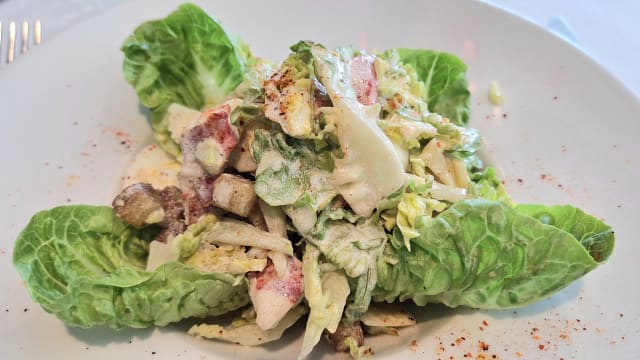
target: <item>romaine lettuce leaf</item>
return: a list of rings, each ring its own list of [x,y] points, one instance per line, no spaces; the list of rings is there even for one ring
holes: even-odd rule
[[[284,210],[291,219],[299,232],[304,235],[313,227],[316,221],[316,212],[325,207],[336,194],[333,186],[329,181],[331,173],[334,167],[334,160],[330,149],[317,150],[313,140],[291,138],[277,130],[268,131],[256,128],[253,146],[253,154],[258,164],[256,174],[255,190],[257,195],[268,204],[272,206],[285,206]]]
[[[438,216],[423,223],[418,229],[421,235],[411,240],[414,245],[410,253],[404,246],[394,246],[402,241],[390,241],[382,256],[378,258],[378,284],[373,299],[390,301],[411,299],[419,305],[430,303],[442,303],[450,307],[465,306],[488,309],[507,308],[526,305],[549,296],[595,268],[599,262],[605,259],[613,248],[614,238],[610,228],[598,220],[572,207],[522,207],[520,211],[501,202],[475,199],[460,201]],[[557,226],[549,225],[528,214],[536,215]],[[391,236],[400,236],[398,231]]]
[[[144,271],[150,235],[147,231],[133,229],[122,222],[109,207],[78,205],[58,207],[37,213],[17,238],[13,255],[14,265],[25,282],[33,299],[47,311],[55,315],[69,325],[84,327],[106,325],[113,328],[161,326],[190,317],[201,317],[217,315],[231,311],[247,304],[249,300],[246,287],[242,278],[216,272],[204,273],[178,262],[168,262],[152,272]]]
[[[411,66],[415,71],[417,78],[424,84],[424,99],[428,106],[429,111],[436,113],[448,118],[457,125],[464,126],[468,122],[470,114],[470,93],[467,87],[466,72],[466,64],[455,55],[431,50],[401,48],[387,51],[389,52],[397,52],[403,64]]]
[[[547,206],[534,204],[518,204],[515,209],[520,213],[528,215],[537,219],[541,222],[555,227],[565,231],[573,235],[597,262],[602,262],[607,260],[613,251],[614,243],[614,232],[612,228],[596,218],[575,207],[568,205]]]
[[[180,153],[178,145],[173,142],[168,131],[168,121],[165,116],[168,106],[172,103],[177,103],[196,110],[219,103],[241,83],[247,67],[254,61],[250,54],[246,45],[229,35],[218,23],[199,7],[186,3],[163,19],[146,22],[137,27],[121,46],[124,56],[123,70],[125,78],[134,88],[142,104],[151,110],[151,124],[156,136],[156,140],[166,151],[177,157]]]

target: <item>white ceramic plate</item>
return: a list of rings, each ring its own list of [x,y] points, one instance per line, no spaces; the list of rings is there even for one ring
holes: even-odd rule
[[[256,3],[249,11],[228,2],[208,2],[201,4],[249,44],[255,54],[280,61],[287,53],[287,46],[301,39],[314,39],[330,46],[354,44],[382,50],[393,47],[426,47],[457,53],[467,62],[473,98],[472,124],[485,136],[485,157],[499,168],[513,197],[519,202],[572,203],[604,219],[617,230],[617,248],[609,262],[546,301],[515,311],[448,310],[438,306],[420,309],[418,326],[402,331],[399,337],[379,337],[368,340],[379,358],[462,359],[466,356],[508,359],[629,359],[640,354],[640,315],[637,276],[640,272],[640,242],[636,240],[640,199],[635,183],[640,177],[639,162],[640,102],[587,56],[552,35],[516,17],[478,2],[418,0],[393,5],[382,0],[371,4],[342,1],[308,3],[289,1],[274,5]],[[193,339],[185,334],[183,325],[143,330],[76,329],[67,327],[33,303],[10,261],[14,239],[35,211],[61,204],[72,203],[108,204],[116,192],[121,172],[136,150],[150,141],[150,133],[134,93],[121,76],[120,44],[139,22],[160,17],[177,7],[179,1],[155,2],[149,0],[127,4],[87,21],[34,50],[15,65],[0,72],[0,151],[2,170],[0,180],[5,206],[0,222],[3,235],[0,241],[0,359],[115,359],[166,358],[210,359],[225,358],[294,358],[300,343],[300,327],[280,343],[256,349]],[[501,84],[507,100],[503,108],[493,108],[486,99],[488,84],[495,79]],[[336,358],[326,346],[319,346],[314,358]],[[482,351],[480,341],[490,346]]]

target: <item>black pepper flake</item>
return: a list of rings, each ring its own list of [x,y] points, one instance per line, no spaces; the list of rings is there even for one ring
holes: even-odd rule
[[[28,308],[24,308],[23,312],[27,312],[28,310]]]
[[[154,351],[152,351],[151,354],[154,355],[157,353]]]

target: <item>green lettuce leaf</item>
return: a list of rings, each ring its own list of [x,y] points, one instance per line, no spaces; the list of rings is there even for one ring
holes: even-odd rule
[[[390,241],[382,256],[378,258],[378,285],[373,299],[390,301],[411,299],[418,304],[441,303],[451,307],[462,306],[490,309],[508,308],[526,305],[551,295],[593,269],[605,258],[613,247],[614,238],[608,226],[576,209],[569,207],[522,207],[522,212],[501,202],[475,199],[460,201],[435,218],[426,220],[418,229],[421,235],[411,240],[415,246],[410,253],[404,246],[392,246],[402,244],[401,240]],[[544,219],[552,219],[556,225],[549,225],[527,214],[543,214]],[[400,237],[399,231],[394,231],[392,236]]]
[[[429,111],[437,113],[450,119],[453,123],[463,126],[468,122],[470,114],[470,93],[467,87],[466,72],[466,64],[455,55],[431,50],[401,48],[389,51],[396,51],[402,63],[414,68],[417,78],[424,84],[424,99],[428,106]]]
[[[335,206],[330,205],[323,209],[312,232],[304,240],[318,248],[327,260],[336,265],[345,272],[349,279],[352,290],[350,301],[345,312],[345,317],[351,321],[356,320],[366,312],[370,304],[372,292],[375,288],[377,282],[376,265],[376,260],[383,251],[386,240],[386,235],[381,225],[374,221],[366,221],[343,209],[331,209]]]
[[[478,198],[495,201],[501,201],[512,206],[516,205],[511,199],[493,167],[488,167],[481,171],[476,171],[471,173],[471,177],[472,181],[469,187],[469,198]]]
[[[106,325],[113,328],[161,326],[190,317],[202,317],[222,314],[245,305],[249,300],[246,287],[240,278],[220,273],[204,273],[178,262],[166,263],[152,272],[144,271],[150,237],[148,232],[130,228],[116,217],[110,207],[78,205],[58,207],[37,213],[17,238],[13,255],[14,265],[25,282],[32,297],[46,311],[55,315],[69,325],[84,327]]]
[[[336,194],[333,186],[329,181],[334,165],[331,149],[323,149],[318,151],[314,140],[292,138],[277,130],[270,131],[256,128],[255,139],[252,145],[253,154],[257,162],[255,188],[256,194],[270,206],[285,206],[284,210],[291,219],[298,232],[304,235],[315,225],[317,219],[316,212],[325,207]]]
[[[515,209],[520,213],[528,215],[537,219],[541,222],[555,227],[565,231],[573,235],[597,262],[602,262],[607,260],[613,251],[615,238],[613,229],[601,221],[579,209],[569,205],[546,206],[533,204],[518,204]]]
[[[180,152],[178,145],[171,140],[168,128],[168,120],[165,116],[168,106],[172,103],[178,103],[190,108],[198,110],[206,106],[218,104],[241,83],[246,69],[253,61],[246,45],[227,34],[218,23],[200,8],[192,4],[183,4],[174,12],[163,19],[142,23],[124,42],[121,49],[124,54],[123,72],[126,79],[134,88],[142,104],[151,110],[151,124],[159,144],[170,153],[177,156]]]
[[[319,341],[324,330],[334,333],[339,324],[350,288],[346,277],[340,269],[327,269],[323,271],[320,261],[320,251],[312,245],[307,244],[302,260],[305,295],[310,311],[300,352],[298,359],[305,358]]]

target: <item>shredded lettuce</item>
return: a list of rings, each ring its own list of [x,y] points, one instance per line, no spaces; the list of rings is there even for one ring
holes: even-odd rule
[[[252,313],[253,316],[247,316],[245,311],[241,318],[234,320],[230,325],[225,326],[214,324],[200,324],[192,326],[188,332],[190,335],[210,339],[216,339],[246,346],[255,346],[260,345],[278,340],[283,336],[284,332],[299,320],[299,319],[308,312],[305,306],[299,305],[287,313],[287,315],[280,321],[276,327],[266,330],[260,328],[255,322],[255,313]]]
[[[399,48],[389,52],[397,52],[401,63],[413,68],[417,77],[424,87],[423,99],[428,105],[428,111],[442,115],[451,120],[454,124],[463,126],[467,124],[470,116],[470,93],[467,86],[466,73],[466,64],[455,55],[431,50]]]
[[[335,332],[339,324],[350,290],[346,276],[342,270],[329,268],[323,271],[320,261],[320,251],[312,245],[307,245],[303,258],[303,271],[305,295],[310,311],[300,353],[298,359],[306,357],[321,338],[322,332],[326,329],[331,333]]]

